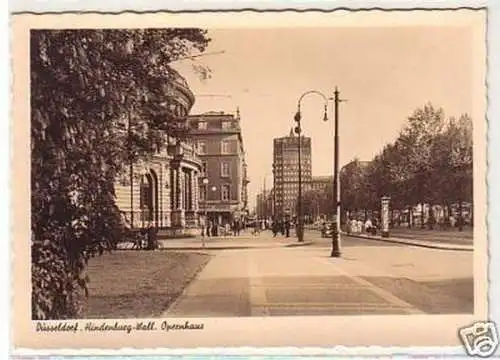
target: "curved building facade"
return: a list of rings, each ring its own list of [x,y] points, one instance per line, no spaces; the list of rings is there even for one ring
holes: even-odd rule
[[[197,227],[198,219],[198,183],[199,175],[202,170],[202,163],[198,155],[195,144],[191,140],[180,141],[176,138],[168,137],[165,132],[166,142],[162,149],[147,159],[142,159],[132,164],[128,164],[126,173],[115,183],[116,202],[119,208],[127,222],[134,228],[140,228],[152,224],[158,228],[171,230],[175,233],[184,233],[188,230]],[[171,82],[165,85],[166,100],[165,105],[167,109],[166,120],[170,122],[166,127],[171,129],[176,127],[185,125],[189,112],[194,104],[195,99],[185,80],[177,72],[173,71],[173,78]]]

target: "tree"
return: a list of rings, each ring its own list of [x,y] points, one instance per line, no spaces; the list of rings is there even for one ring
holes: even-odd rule
[[[324,192],[316,190],[308,190],[303,194],[302,199],[302,204],[303,214],[310,216],[318,216],[321,212],[323,205]]]
[[[459,206],[459,221],[458,219],[459,230],[462,230],[463,223],[462,202],[472,202],[473,198],[473,157],[472,120],[467,114],[463,114],[458,120],[453,118],[450,121],[439,142],[440,146],[440,155],[436,157],[434,164],[436,174],[440,174],[445,181],[441,184],[442,196],[444,202],[448,204],[453,201],[458,202]]]
[[[340,174],[341,204],[342,204],[343,212],[348,211],[356,211],[362,209],[366,209],[369,204],[365,178],[366,178],[366,169],[357,158],[345,166],[344,166]]]
[[[398,183],[403,184],[406,195],[406,203],[413,205],[420,203],[423,209],[424,203],[431,202],[436,199],[440,190],[435,184],[433,175],[434,173],[432,166],[434,142],[442,132],[445,125],[444,109],[436,108],[431,104],[426,104],[425,106],[414,111],[412,115],[408,118],[408,123],[401,133],[395,144],[399,158],[393,165],[397,170],[392,172],[398,179]],[[421,216],[421,226],[424,227],[424,215],[422,209]]]
[[[144,30],[37,30],[31,32],[31,172],[32,208],[32,318],[37,319],[56,319],[76,317],[79,311],[79,297],[89,279],[84,276],[84,269],[90,258],[112,248],[125,233],[114,199],[114,183],[124,164],[143,156],[148,156],[162,146],[165,134],[176,137],[183,136],[182,116],[169,110],[174,100],[169,94],[169,87],[178,75],[168,64],[172,61],[195,51],[204,51],[209,40],[202,29],[148,29]],[[130,129],[126,132],[120,125],[128,122]]]

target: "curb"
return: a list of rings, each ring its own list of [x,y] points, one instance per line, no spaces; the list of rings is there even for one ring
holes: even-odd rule
[[[427,242],[416,242],[409,240],[405,240],[398,238],[391,238],[373,237],[365,235],[353,234],[348,234],[343,232],[342,235],[371,240],[402,244],[407,245],[428,248],[444,250],[459,251],[474,251],[473,247],[465,246],[450,245],[440,244],[435,244]]]
[[[292,243],[284,245],[284,247],[288,248],[299,247],[308,246],[313,244],[313,242],[311,241],[305,241],[307,242],[302,242]]]
[[[176,247],[161,247],[155,250],[142,249],[141,250],[129,248],[116,249],[122,251],[167,251],[171,250],[194,251],[218,250],[227,250],[250,249],[255,249],[259,247],[241,246],[208,246],[204,247],[200,246],[191,246],[193,247],[185,246],[180,246]]]
[[[204,247],[200,246],[181,246],[161,247],[156,250],[159,251],[179,250],[184,251],[196,251],[219,250],[238,250],[259,249],[282,248],[286,248],[308,246],[313,244],[312,240],[307,242],[295,243],[277,244],[273,246],[249,246],[241,245],[243,246],[213,245],[208,245]],[[116,249],[122,251],[139,251],[138,249],[126,248]],[[142,249],[141,251],[152,251],[150,250]]]
[[[258,247],[238,246],[208,246],[204,247],[198,246],[200,247],[170,247],[160,248],[161,251],[177,250],[188,251],[199,251],[218,250],[236,250],[255,249]]]

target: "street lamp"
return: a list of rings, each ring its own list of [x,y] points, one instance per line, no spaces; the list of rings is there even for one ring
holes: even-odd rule
[[[345,100],[340,100],[338,88],[336,86],[334,93],[334,128],[335,126],[334,135],[334,155],[335,153],[334,162],[334,194],[336,222],[332,234],[332,248],[331,257],[341,257],[340,246],[340,189],[339,185],[340,181],[339,170],[339,126],[338,128],[339,120],[339,115],[338,106],[340,102]]]
[[[205,191],[204,208],[204,213],[205,221],[207,221],[207,192]],[[204,178],[203,178],[202,182],[206,190],[206,188],[207,184],[208,186],[209,181],[207,177],[206,177]]]
[[[339,92],[336,87],[334,93],[334,98],[327,98],[324,94],[319,91],[315,90],[308,91],[301,95],[298,102],[298,108],[294,118],[297,124],[295,131],[299,136],[298,147],[299,161],[299,191],[298,202],[299,222],[298,235],[299,241],[303,241],[302,197],[301,158],[301,118],[300,105],[303,98],[310,94],[315,94],[321,96],[325,101],[324,109],[325,109],[323,120],[328,122],[327,109],[328,100],[334,100],[334,106],[334,172],[333,187],[334,209],[335,221],[332,233],[332,248],[331,257],[340,257],[340,204],[339,171],[339,152],[338,119],[338,105],[342,100],[339,99]]]
[[[303,242],[304,238],[303,220],[302,201],[302,168],[301,157],[302,153],[301,144],[302,139],[301,118],[301,102],[304,97],[310,94],[316,94],[321,96],[325,101],[325,107],[324,120],[327,121],[327,105],[328,101],[327,97],[320,92],[315,90],[311,90],[301,95],[298,101],[297,109],[297,113],[295,114],[294,119],[297,124],[294,130],[298,137],[298,188],[297,211],[297,236],[299,242]]]
[[[272,213],[273,221],[274,221],[276,214],[276,174],[275,163],[273,163],[272,166],[273,184],[273,190],[272,209]]]

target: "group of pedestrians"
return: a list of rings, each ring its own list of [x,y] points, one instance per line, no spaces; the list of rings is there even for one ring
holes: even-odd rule
[[[369,218],[367,218],[365,222],[361,220],[353,218],[353,219],[348,220],[347,225],[347,229],[348,233],[363,233],[365,232],[374,235],[376,234],[378,226],[377,220],[374,218],[373,220]]]
[[[151,222],[141,229],[138,232],[134,233],[134,239],[132,249],[141,250],[141,249],[150,250],[155,250],[159,248],[158,239],[157,240],[158,228]]]
[[[244,224],[242,220],[236,219],[230,222],[226,222],[223,226],[219,226],[219,224],[209,219],[208,220],[204,217],[200,217],[199,224],[202,237],[215,237],[221,235],[227,236],[231,234],[231,232],[233,236],[239,236],[241,232],[244,228]]]
[[[280,219],[276,218],[274,220],[273,218],[271,225],[271,229],[273,233],[273,237],[275,237],[280,233],[286,237],[290,237],[290,230],[292,225],[290,219],[286,218],[284,219],[280,218]]]

